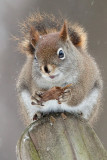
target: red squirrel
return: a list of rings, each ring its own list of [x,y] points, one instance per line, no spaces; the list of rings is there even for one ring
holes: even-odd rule
[[[27,58],[25,63],[22,69],[17,82],[17,90],[20,103],[21,107],[21,113],[23,114],[23,118],[27,124],[33,123],[33,118],[35,114],[54,112],[63,112],[65,111],[71,113],[78,114],[82,113],[83,118],[85,118],[91,125],[97,119],[100,107],[100,103],[102,98],[102,80],[100,72],[98,67],[94,59],[87,51],[87,34],[82,27],[77,24],[72,24],[66,19],[61,18],[57,19],[52,15],[36,13],[30,16],[22,25],[21,29],[23,36],[19,43],[19,47],[20,51],[26,54]],[[73,85],[69,88],[67,88],[64,92],[59,98],[61,103],[59,104],[57,100],[51,100],[43,102],[43,106],[39,103],[41,99],[40,95],[51,88],[56,86],[61,88],[69,84]],[[32,95],[35,95],[35,105],[31,105],[32,99]]]

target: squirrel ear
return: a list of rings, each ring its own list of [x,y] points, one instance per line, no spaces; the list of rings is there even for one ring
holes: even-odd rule
[[[60,33],[60,37],[64,42],[66,40],[68,36],[68,32],[66,22],[64,20],[64,23],[61,29]]]
[[[39,35],[38,30],[37,32],[33,26],[32,26],[30,31],[31,43],[34,48],[35,48],[35,46],[37,42],[39,39]]]

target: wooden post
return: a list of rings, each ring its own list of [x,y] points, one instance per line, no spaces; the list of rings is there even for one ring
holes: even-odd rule
[[[75,117],[70,114],[67,114],[67,118],[65,120],[59,115],[61,114],[55,114],[52,116],[54,116],[56,120],[53,125],[50,121],[50,115],[48,115],[37,121],[31,124],[25,131],[22,135],[18,142],[16,150],[17,152],[17,159],[20,160],[107,160],[107,153],[96,134],[94,130],[84,121],[79,118]]]

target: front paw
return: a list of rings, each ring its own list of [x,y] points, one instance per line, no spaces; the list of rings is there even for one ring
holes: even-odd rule
[[[42,99],[41,95],[45,92],[41,91],[37,91],[37,93],[36,91],[34,95],[32,95],[31,100],[31,104],[34,105],[38,105],[38,107],[39,107],[43,106],[42,102],[43,104]]]
[[[71,89],[66,89],[62,95],[61,93],[61,97],[60,95],[58,101],[59,103],[66,102],[68,101],[70,96],[71,96]]]
[[[33,116],[33,121],[40,119],[43,115],[42,113],[38,112]]]

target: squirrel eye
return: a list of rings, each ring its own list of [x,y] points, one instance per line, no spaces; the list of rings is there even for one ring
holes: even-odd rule
[[[58,57],[63,60],[64,58],[65,60],[65,55],[63,49],[61,48],[59,48],[57,52]]]
[[[34,60],[38,61],[37,60],[37,57],[35,55]]]

